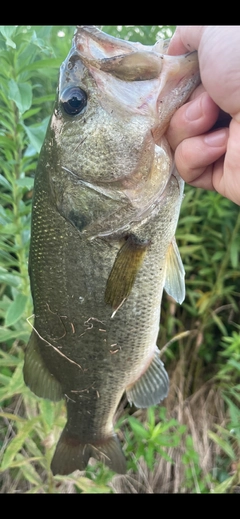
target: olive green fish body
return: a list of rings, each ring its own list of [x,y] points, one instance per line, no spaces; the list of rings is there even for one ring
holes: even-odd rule
[[[165,55],[159,52],[159,44],[151,48],[111,38],[91,26],[79,26],[71,51],[61,68],[58,97],[40,157],[35,181],[30,256],[30,274],[35,316],[32,333],[26,354],[24,370],[25,381],[38,396],[58,400],[65,397],[69,419],[57,446],[52,463],[53,473],[67,474],[76,469],[84,469],[90,456],[103,461],[117,472],[125,472],[125,461],[113,429],[114,414],[124,391],[135,406],[144,407],[160,402],[168,393],[168,377],[156,347],[163,287],[180,303],[184,297],[184,273],[174,237],[183,194],[183,182],[172,165],[172,155],[164,134],[171,115],[185,100],[198,82],[196,58],[190,55],[190,70],[178,72],[180,57],[173,62],[169,55],[171,72],[167,80],[168,60],[164,71],[161,62]],[[169,100],[169,111],[165,105],[165,98]],[[170,81],[170,94],[166,89]],[[174,73],[178,80],[173,83]]]

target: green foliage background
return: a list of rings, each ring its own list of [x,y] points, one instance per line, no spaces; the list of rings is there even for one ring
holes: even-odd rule
[[[239,328],[240,274],[239,270],[240,236],[240,218],[239,207],[215,193],[186,187],[177,234],[177,238],[186,271],[186,299],[181,308],[164,295],[159,340],[159,347],[164,349],[167,368],[172,375],[173,389],[165,407],[152,408],[145,412],[130,409],[123,400],[119,410],[116,427],[122,440],[127,458],[133,491],[144,491],[141,483],[137,488],[135,475],[145,470],[148,480],[162,459],[175,466],[175,480],[178,468],[181,473],[178,486],[173,488],[178,492],[236,492],[240,483],[239,449],[240,445],[240,339]],[[75,26],[0,26],[0,299],[0,421],[0,492],[48,493],[53,492],[108,493],[117,491],[112,472],[100,465],[89,466],[83,476],[53,477],[49,468],[55,444],[65,421],[64,404],[56,404],[36,398],[24,385],[22,375],[24,352],[31,330],[32,303],[29,290],[28,267],[31,204],[34,173],[55,97],[59,68],[70,48]],[[217,415],[207,433],[212,451],[213,466],[203,473],[197,444],[189,429],[189,424],[178,419],[180,404],[176,397],[180,392],[182,405],[201,394],[204,403],[211,391],[219,396],[223,412],[222,422]],[[115,36],[152,45],[159,37],[172,37],[175,26],[101,26],[102,30]],[[151,491],[162,491],[159,475],[157,485],[152,484]],[[181,446],[180,458],[175,456]],[[149,482],[144,489],[149,492]]]

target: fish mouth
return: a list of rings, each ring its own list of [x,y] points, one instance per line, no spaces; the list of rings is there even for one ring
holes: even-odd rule
[[[123,113],[144,115],[148,113],[152,119],[153,125],[158,127],[155,133],[159,140],[160,133],[163,135],[174,112],[187,98],[200,81],[198,61],[196,51],[180,56],[172,56],[168,54],[168,43],[161,39],[153,45],[144,45],[140,43],[122,40],[104,33],[94,26],[77,26],[70,52],[62,67],[60,74],[60,93],[67,86],[71,73],[71,83],[77,85],[87,70],[96,82],[98,99],[104,109],[110,112],[113,108],[120,118]]]
[[[119,39],[102,32],[94,26],[77,26],[73,42],[83,61],[87,67],[91,66],[104,72],[109,73],[125,81],[139,81],[157,78],[161,72],[162,64],[157,52],[153,50],[153,46],[147,46],[140,43]]]

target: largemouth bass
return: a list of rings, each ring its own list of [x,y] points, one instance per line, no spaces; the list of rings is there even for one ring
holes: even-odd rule
[[[146,407],[161,402],[168,394],[168,377],[156,346],[163,288],[180,304],[184,298],[184,271],[174,236],[183,195],[183,182],[174,168],[172,153],[165,136],[170,119],[177,108],[184,103],[199,82],[197,53],[174,57],[167,54],[167,44],[162,40],[151,46],[119,40],[105,34],[93,26],[78,26],[69,55],[61,66],[57,99],[41,153],[35,179],[29,268],[35,316],[33,329],[26,352],[24,371],[25,382],[36,395],[56,401],[65,397],[67,409],[67,423],[58,442],[51,466],[54,474],[67,474],[77,469],[84,470],[90,457],[104,461],[114,472],[125,473],[125,457],[113,429],[113,417],[123,393],[138,407]]]

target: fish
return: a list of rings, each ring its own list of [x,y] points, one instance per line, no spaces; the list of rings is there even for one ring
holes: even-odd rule
[[[26,385],[39,397],[56,401],[66,398],[67,422],[58,441],[51,465],[52,474],[67,475],[76,470],[85,470],[90,457],[102,462],[121,475],[126,472],[126,460],[113,425],[115,413],[125,391],[129,402],[142,409],[159,403],[168,395],[169,379],[156,344],[159,330],[160,311],[163,289],[180,304],[185,298],[184,270],[175,237],[183,193],[183,182],[174,166],[173,153],[166,138],[166,132],[172,115],[188,98],[200,81],[196,52],[180,56],[168,55],[168,42],[160,40],[151,46],[112,37],[94,26],[77,26],[69,54],[61,66],[56,100],[36,171],[33,198],[29,270],[34,310],[34,321],[26,352],[23,372]]]

